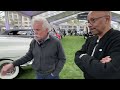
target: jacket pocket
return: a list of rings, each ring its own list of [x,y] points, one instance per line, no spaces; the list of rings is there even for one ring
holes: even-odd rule
[[[57,59],[57,57],[55,56],[49,56],[46,60],[46,64],[50,64],[51,65],[55,64],[55,62]]]

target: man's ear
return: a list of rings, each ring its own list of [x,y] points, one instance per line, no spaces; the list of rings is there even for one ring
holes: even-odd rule
[[[46,31],[48,31],[48,28],[46,28]]]
[[[106,20],[109,22],[111,20],[110,16],[106,16]]]
[[[46,31],[49,32],[49,30],[50,29],[46,28]]]

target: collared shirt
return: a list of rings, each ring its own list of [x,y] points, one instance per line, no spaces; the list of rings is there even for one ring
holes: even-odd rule
[[[44,40],[40,41],[38,41],[38,40],[34,38],[38,43],[39,45],[43,43],[50,38],[49,35],[49,33],[46,38]]]

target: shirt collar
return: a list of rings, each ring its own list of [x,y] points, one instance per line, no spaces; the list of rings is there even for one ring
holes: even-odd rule
[[[48,33],[47,37],[42,41],[45,41],[49,39],[50,37]]]
[[[39,41],[35,39],[39,45],[40,44],[43,43],[50,38],[49,33],[46,38],[42,41]]]

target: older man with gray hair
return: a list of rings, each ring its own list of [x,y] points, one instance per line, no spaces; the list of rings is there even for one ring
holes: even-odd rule
[[[34,35],[35,35],[33,40],[31,41],[29,50],[26,54],[26,55],[17,60],[10,64],[8,64],[4,66],[3,67],[1,71],[2,75],[6,75],[7,72],[12,69],[16,66],[17,66],[27,63],[27,62],[32,60],[33,58],[32,68],[33,66],[33,68],[36,72],[36,78],[39,79],[59,79],[59,74],[61,71],[65,63],[66,59],[63,48],[60,41],[56,38],[50,35],[49,34],[50,29],[51,31],[51,27],[47,20],[45,18],[38,16],[37,16],[32,19],[32,25],[34,33]]]

